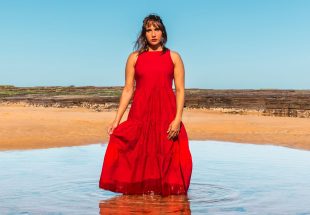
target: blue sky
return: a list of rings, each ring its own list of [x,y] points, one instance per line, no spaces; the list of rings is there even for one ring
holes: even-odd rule
[[[10,1],[0,0],[0,85],[7,84],[18,86],[66,86],[70,85],[81,86],[123,86],[125,81],[125,64],[128,56],[133,50],[133,45],[141,28],[143,18],[150,13],[157,13],[163,20],[168,33],[167,47],[178,52],[181,56],[185,65],[185,88],[223,89],[310,89],[310,0],[241,0],[161,1],[146,1],[52,0],[14,0]]]

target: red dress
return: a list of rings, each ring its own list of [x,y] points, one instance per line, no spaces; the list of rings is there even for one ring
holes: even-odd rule
[[[187,194],[190,183],[192,168],[192,159],[186,130],[182,121],[178,137],[172,140],[168,139],[168,126],[173,120],[176,114],[176,97],[172,88],[172,84],[174,76],[174,65],[170,55],[170,51],[168,48],[165,53],[158,51],[152,51],[144,52],[138,56],[135,66],[135,75],[136,87],[127,120],[120,123],[114,130],[110,137],[104,157],[99,184],[100,188],[111,191],[126,194],[158,194],[164,196],[182,194]]]

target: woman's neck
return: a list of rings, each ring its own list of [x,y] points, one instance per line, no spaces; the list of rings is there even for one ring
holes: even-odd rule
[[[161,46],[157,47],[153,47],[153,48],[149,46],[148,49],[148,51],[163,51],[163,47]]]

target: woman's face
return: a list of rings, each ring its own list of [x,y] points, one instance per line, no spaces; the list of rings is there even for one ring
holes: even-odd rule
[[[156,23],[154,23],[150,24],[150,25],[146,27],[146,38],[149,44],[149,45],[154,46],[156,46],[160,44],[162,36],[162,32],[158,26],[157,27]]]

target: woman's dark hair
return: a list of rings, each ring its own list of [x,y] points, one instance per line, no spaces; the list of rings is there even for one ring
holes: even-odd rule
[[[161,18],[157,14],[153,13],[151,13],[146,17],[144,18],[142,28],[136,41],[134,45],[134,49],[140,54],[148,50],[148,43],[145,35],[146,33],[146,27],[147,27],[152,24],[158,26],[158,27],[162,32],[162,37],[161,44],[163,48],[163,53],[165,53],[168,48],[165,45],[167,41],[167,33],[164,25]]]

